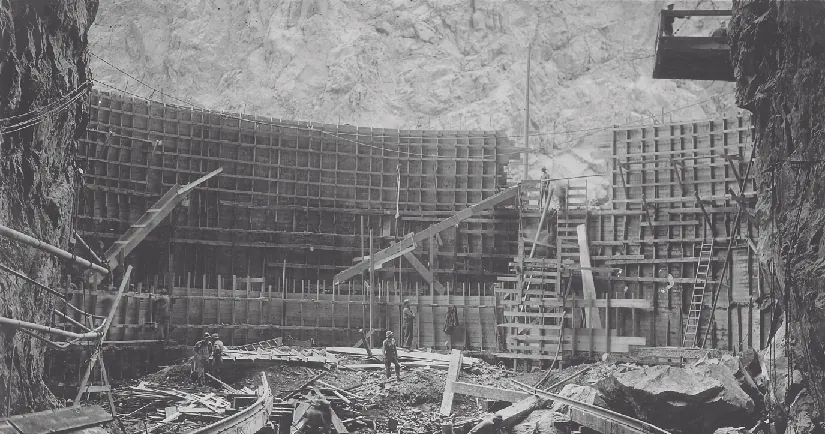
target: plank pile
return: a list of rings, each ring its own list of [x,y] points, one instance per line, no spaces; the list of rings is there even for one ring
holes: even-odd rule
[[[131,386],[117,391],[119,412],[123,421],[126,425],[135,425],[140,426],[142,432],[156,432],[186,431],[210,424],[225,417],[227,413],[232,411],[230,402],[223,397],[212,393],[190,393],[175,389],[165,388],[146,382],[142,382],[137,386]],[[240,392],[255,395],[253,391],[247,389]]]
[[[327,368],[337,365],[338,361],[334,355],[328,353],[322,349],[299,348],[280,346],[273,340],[240,347],[227,347],[224,351],[223,362],[231,364],[253,364],[257,365],[278,364],[283,362],[309,365]]]
[[[432,352],[418,351],[409,351],[398,349],[399,362],[405,366],[414,367],[424,367],[447,370],[449,366],[450,359],[450,355]],[[362,348],[348,347],[326,347],[326,352],[336,354],[367,359],[367,354],[366,349]],[[384,363],[367,363],[365,364],[351,364],[341,365],[340,368],[355,369],[384,369]],[[482,364],[480,359],[469,357],[462,357],[462,367],[466,369]],[[380,350],[373,351],[373,356],[379,360],[383,360]]]

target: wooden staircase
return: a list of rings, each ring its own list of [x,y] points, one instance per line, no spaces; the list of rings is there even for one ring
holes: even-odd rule
[[[498,326],[506,331],[506,344],[508,352],[498,354],[502,357],[517,359],[553,359],[561,342],[560,336],[564,315],[563,309],[553,302],[548,302],[558,298],[561,279],[558,259],[548,257],[557,250],[557,242],[541,241],[547,233],[544,229],[556,211],[552,209],[545,210],[541,206],[539,184],[528,187],[523,184],[520,198],[520,229],[519,254],[514,257],[507,275],[498,276],[496,290],[500,305],[504,307],[503,320]],[[534,227],[540,232],[537,238],[534,232],[528,233],[524,232],[526,227]]]
[[[568,180],[565,186],[566,200],[560,201],[560,206],[557,223],[558,255],[563,265],[579,266],[580,262],[580,255],[578,243],[577,228],[580,224],[585,224],[587,219],[587,204],[588,200],[587,189],[587,182],[585,178],[582,180]]]
[[[697,344],[697,338],[706,288],[713,254],[714,241],[712,237],[710,241],[703,241],[700,250],[696,274],[687,321],[685,324],[682,347],[695,347]]]

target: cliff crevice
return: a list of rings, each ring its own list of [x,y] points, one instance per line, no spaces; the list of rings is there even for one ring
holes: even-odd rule
[[[76,187],[79,177],[74,165],[76,142],[88,123],[87,101],[90,84],[86,54],[88,29],[92,23],[98,7],[98,0],[46,0],[6,1],[0,3],[0,125],[3,131],[0,135],[0,223],[64,248],[69,245],[72,227],[71,221]],[[44,409],[54,405],[54,399],[43,382],[44,344],[9,327],[0,327],[0,416]],[[0,315],[20,320],[47,324],[53,301],[48,294],[5,273],[0,273]],[[20,271],[53,288],[60,285],[61,265],[53,257],[0,237],[0,257],[4,265]]]

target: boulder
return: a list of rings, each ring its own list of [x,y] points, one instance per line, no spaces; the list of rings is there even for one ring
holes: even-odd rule
[[[738,424],[747,425],[749,415],[753,412],[754,402],[739,386],[729,369],[720,363],[703,365],[689,370],[667,366],[657,366],[617,373],[595,385],[608,407],[616,411],[646,420],[663,428],[682,429],[686,420],[695,421],[698,425],[696,431],[709,433],[722,425]]]
[[[523,421],[512,428],[512,434],[532,434],[536,433],[549,434],[561,434],[562,431],[558,430],[554,425],[558,422],[564,422],[570,419],[549,409],[540,409],[534,411],[527,416]]]
[[[752,348],[748,348],[741,352],[738,357],[742,366],[748,373],[753,379],[761,373],[761,363],[758,352]]]
[[[756,406],[756,401],[761,402],[761,394],[758,389],[756,384],[748,372],[741,364],[739,358],[729,355],[724,355],[720,358],[704,358],[691,365],[687,370],[703,376],[709,376],[718,380],[723,383],[728,401],[742,400],[740,404],[744,407],[748,408],[747,412],[752,413]]]

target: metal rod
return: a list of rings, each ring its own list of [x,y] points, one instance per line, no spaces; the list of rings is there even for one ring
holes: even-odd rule
[[[32,279],[27,276],[0,263],[0,269],[18,277],[33,285],[37,286],[53,295],[65,300],[69,298],[68,294],[64,295]]]
[[[61,350],[65,349],[69,345],[66,343],[57,343],[47,339],[37,334],[22,328],[17,331],[42,341],[48,346],[54,349]]]
[[[95,315],[84,311],[78,308],[70,303],[66,302],[65,305],[75,311],[87,317],[90,317],[94,319],[105,319],[105,317],[103,316]]]
[[[10,228],[6,226],[0,225],[0,234],[14,240],[38,249],[46,252],[63,259],[93,270],[104,275],[108,275],[110,271],[99,265],[91,263],[90,261],[72,254],[64,250],[43,242],[39,240]]]
[[[100,327],[88,332],[81,334],[71,332],[51,327],[45,326],[40,324],[22,321],[0,316],[0,324],[8,325],[12,327],[35,330],[62,336],[84,340],[90,340],[98,338]]]
[[[97,263],[103,265],[104,263],[103,261],[82,238],[75,230],[74,232],[74,236],[80,243],[89,253]]]
[[[87,332],[92,330],[89,329],[89,328],[82,324],[76,321],[62,312],[56,309],[52,309],[53,312],[62,318],[68,321],[74,325],[81,328],[82,329]]]

